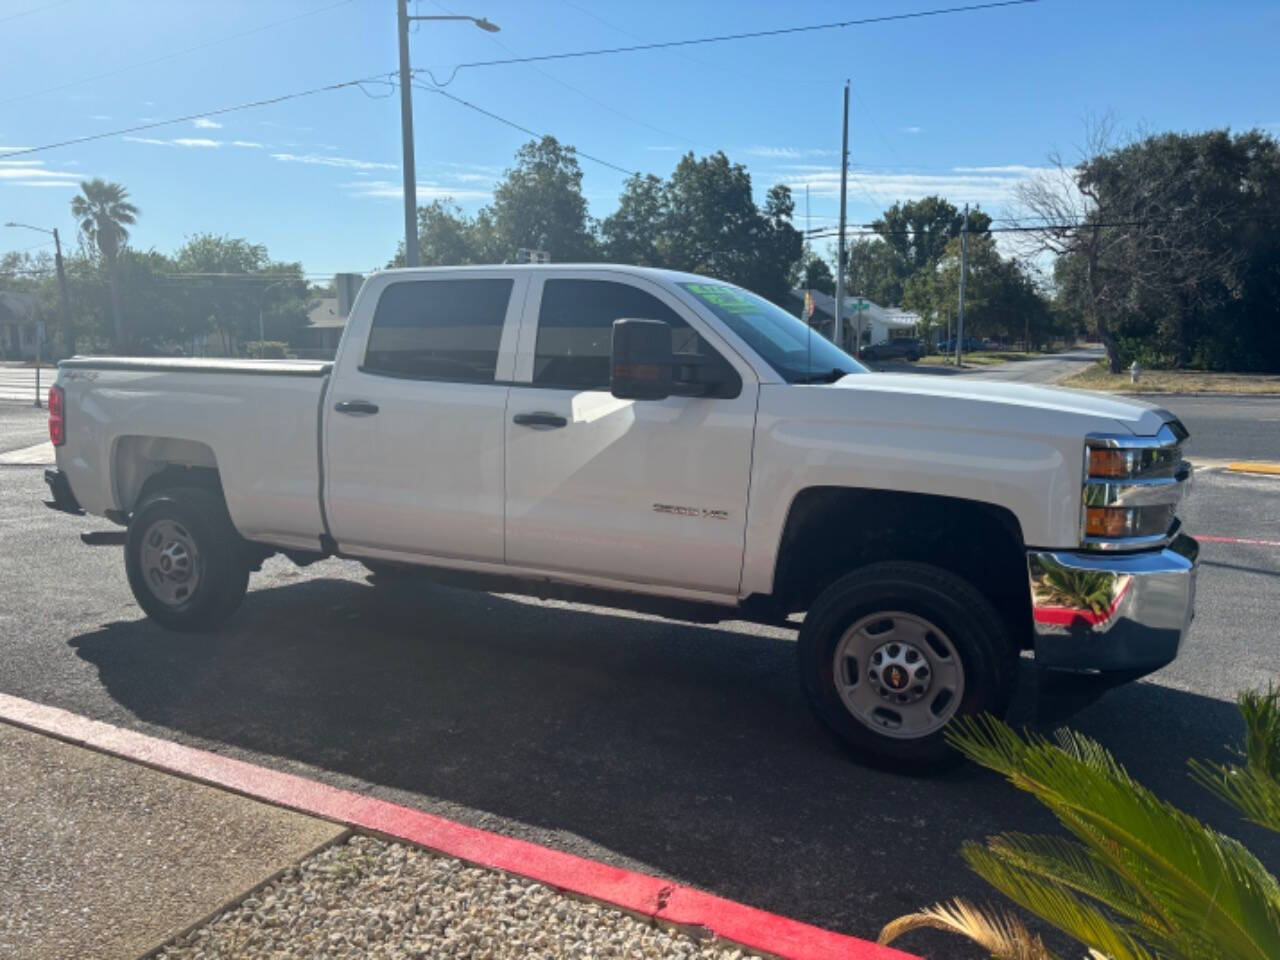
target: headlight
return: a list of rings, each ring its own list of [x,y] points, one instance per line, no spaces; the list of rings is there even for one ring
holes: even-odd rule
[[[1178,421],[1169,421],[1154,438],[1113,435],[1091,435],[1086,441],[1081,528],[1081,545],[1098,550],[1137,549],[1160,545],[1172,537],[1178,527],[1175,514],[1191,470],[1181,457],[1181,443],[1188,434]]]

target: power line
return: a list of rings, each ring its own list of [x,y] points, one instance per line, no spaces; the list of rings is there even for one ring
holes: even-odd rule
[[[339,0],[328,5],[215,39],[210,40],[156,57],[100,73],[83,77],[54,86],[2,99],[0,105],[63,90],[86,83],[116,76],[129,71],[167,61],[226,42],[247,36],[328,11],[351,2],[353,0]]]
[[[528,67],[546,78],[606,110],[630,122],[643,127],[662,136],[675,138],[705,149],[706,145],[680,134],[662,128],[630,115],[603,101],[593,95],[531,63]],[[517,55],[515,51],[492,33],[485,34],[489,40],[510,54]],[[430,0],[433,6],[450,16],[455,13],[435,0]]]
[[[413,83],[414,88],[440,95],[450,100],[533,137],[541,139],[545,135],[515,122],[439,88],[420,83]],[[630,176],[639,176],[639,171],[631,170],[583,151],[574,147],[574,151],[578,156]]]
[[[638,44],[618,47],[472,62],[457,65],[444,83],[436,81],[430,70],[423,68],[415,69],[415,73],[425,72],[437,86],[448,86],[462,69],[580,58],[663,49],[796,34],[889,22],[910,20],[957,13],[1026,5],[1039,0],[997,0],[992,2],[870,17],[825,23],[706,37]]]
[[[49,3],[39,7],[32,8],[5,16],[0,18],[0,23],[3,23],[26,16],[44,11],[67,3],[70,0],[55,0],[55,2]]]
[[[175,118],[140,124],[125,128],[78,137],[39,146],[7,151],[3,155],[5,159],[87,142],[94,141],[186,122],[199,118],[216,116],[236,111],[275,104],[313,95],[351,87],[359,87],[363,84],[391,83],[386,74],[330,84],[297,92],[225,107],[201,111]]]

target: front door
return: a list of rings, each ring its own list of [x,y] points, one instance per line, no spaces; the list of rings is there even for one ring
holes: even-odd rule
[[[495,273],[469,272],[421,279],[390,279],[377,297],[376,307],[353,317],[325,404],[326,506],[330,531],[343,550],[364,555],[407,554],[500,563],[503,558],[503,454],[505,415],[518,318],[528,280]]]
[[[699,321],[675,298],[653,281],[617,273],[587,271],[535,280],[528,297],[537,328],[525,321],[507,415],[507,562],[512,565],[562,571],[584,577],[680,587],[696,592],[736,595],[740,580],[757,390],[753,371],[723,345],[698,332]],[[700,355],[723,371],[724,385],[716,397],[673,396],[663,401],[618,400],[609,393],[612,322],[621,318],[661,319],[671,325],[675,352]]]

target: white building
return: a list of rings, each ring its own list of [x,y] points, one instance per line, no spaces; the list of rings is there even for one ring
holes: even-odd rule
[[[921,318],[917,314],[894,307],[883,307],[863,297],[847,296],[842,314],[845,321],[845,347],[850,348],[853,342],[854,332],[860,316],[863,346],[882,343],[891,339],[919,336]],[[813,326],[830,339],[832,331],[835,300],[833,296],[812,290],[815,309],[810,321]],[[791,292],[795,302],[803,304],[805,290],[798,288]]]

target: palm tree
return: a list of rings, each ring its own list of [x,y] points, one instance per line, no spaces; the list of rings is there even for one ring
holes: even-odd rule
[[[986,844],[966,843],[961,852],[971,868],[1012,900],[1077,941],[1093,957],[1114,960],[1274,960],[1280,956],[1280,883],[1246,847],[1163,801],[1135,781],[1099,743],[1067,730],[1059,733],[1056,744],[1033,734],[1022,737],[998,720],[985,718],[960,722],[950,741],[970,759],[997,772],[1047,806],[1071,837],[1004,834],[989,838]],[[1242,693],[1239,704],[1247,731],[1242,765],[1192,762],[1192,776],[1255,823],[1280,831],[1280,692],[1270,688],[1267,693]],[[999,960],[1051,960],[1055,957],[1015,916],[954,900],[895,920],[881,931],[881,944],[919,927],[933,927],[968,936]]]
[[[78,222],[79,229],[86,242],[98,249],[107,268],[112,310],[114,339],[118,348],[126,345],[127,341],[120,301],[117,266],[119,254],[127,242],[129,234],[126,226],[135,224],[139,209],[128,201],[128,192],[122,185],[96,178],[80,184],[81,192],[71,200],[71,212]]]

